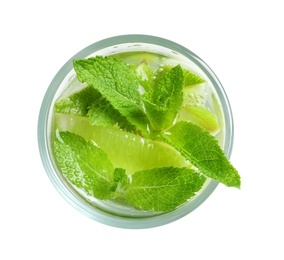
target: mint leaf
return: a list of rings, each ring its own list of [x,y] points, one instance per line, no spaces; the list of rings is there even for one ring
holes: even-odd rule
[[[100,92],[111,104],[122,115],[133,125],[134,125],[143,133],[147,135],[149,131],[150,124],[145,112],[143,103],[141,99],[141,87],[134,71],[125,63],[113,57],[104,57],[98,56],[93,58],[78,60],[74,60],[74,68],[77,74],[78,79],[82,82],[85,82],[92,86]]]
[[[102,95],[101,97],[92,103],[89,108],[88,115],[90,120],[90,124],[93,125],[102,126],[106,127],[107,126],[112,126],[117,123],[117,118],[121,116],[120,115],[118,111],[113,108],[109,101],[107,101]]]
[[[189,71],[184,69],[183,71],[184,75],[184,86],[187,87],[203,83],[206,81],[197,75]]]
[[[155,168],[134,173],[132,176],[132,181],[126,189],[123,197],[132,205],[139,209],[160,212],[160,211],[165,212],[173,210],[180,205],[184,203],[193,196],[194,196],[196,192],[200,190],[206,179],[205,177],[192,170],[185,168],[164,167],[160,168]]]
[[[89,106],[100,96],[101,96],[100,93],[93,88],[88,86],[80,91],[80,92],[75,93],[68,97],[57,101],[55,104],[54,109],[55,112],[60,113],[74,115],[85,116],[87,115]]]
[[[215,138],[202,128],[192,123],[182,121],[177,123],[165,133],[160,135],[160,138],[175,148],[187,159],[195,166],[204,174],[211,178],[216,180],[228,186],[232,186],[240,188],[240,177],[237,171],[230,163],[222,150],[219,146]]]
[[[178,110],[180,108],[182,101],[183,98],[182,93],[182,87],[184,80],[182,69],[180,65],[177,65],[177,66],[173,68],[162,76],[159,80],[156,80],[155,85],[156,85],[153,92],[153,101],[156,105],[170,109]]]
[[[112,165],[104,152],[98,147],[89,142],[85,141],[81,136],[68,132],[61,132],[57,131],[54,143],[54,153],[56,161],[62,172],[67,178],[71,182],[76,186],[85,190],[90,195],[100,199],[106,199],[110,197],[113,186],[113,178],[114,170]]]
[[[183,69],[182,69],[184,77],[184,87],[187,87],[203,83],[206,81],[199,76],[187,70]],[[170,71],[173,67],[174,66],[167,65],[163,65],[158,68],[158,69],[155,76],[156,80],[158,80],[166,73]]]
[[[115,109],[113,107],[109,101],[105,98],[102,96],[99,98],[90,105],[89,110],[87,115],[89,116],[90,124],[93,125],[106,127],[109,126],[113,126],[117,124],[121,129],[131,132],[136,132],[136,130],[134,126],[129,123],[127,119],[123,116]]]
[[[182,68],[178,65],[162,75],[156,82],[151,96],[149,101],[149,95],[145,96],[145,105],[147,114],[154,127],[154,129],[160,131],[166,129],[172,125],[182,104],[183,100],[183,85],[184,79],[183,75]]]

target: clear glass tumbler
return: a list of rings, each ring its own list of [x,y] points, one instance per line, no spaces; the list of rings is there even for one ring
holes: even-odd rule
[[[219,120],[221,125],[221,129],[217,137],[218,142],[223,149],[226,156],[230,158],[233,142],[233,120],[229,102],[224,90],[220,82],[208,65],[192,52],[186,48],[172,41],[154,36],[144,35],[122,35],[105,39],[97,42],[85,48],[69,59],[54,77],[47,90],[43,100],[39,115],[38,124],[38,141],[39,149],[43,165],[51,181],[60,194],[75,208],[87,216],[99,222],[112,226],[123,228],[148,228],[163,225],[174,221],[183,217],[191,212],[199,206],[207,199],[217,186],[219,182],[212,180],[208,181],[201,192],[182,206],[171,212],[160,214],[151,213],[129,210],[125,208],[106,202],[86,200],[57,170],[52,156],[51,143],[53,108],[55,101],[66,88],[72,84],[76,87],[76,81],[74,84],[75,73],[73,66],[73,60],[100,55],[104,56],[126,52],[140,52],[144,51],[158,53],[179,61],[183,66],[188,67],[206,79],[219,107]]]

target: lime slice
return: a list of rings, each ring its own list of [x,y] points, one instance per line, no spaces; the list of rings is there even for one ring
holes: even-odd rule
[[[180,111],[178,116],[177,121],[189,121],[194,123],[197,124],[213,134],[217,134],[220,129],[220,126],[216,117],[208,108],[200,106],[186,106],[188,107],[183,107]]]
[[[87,140],[92,141],[104,150],[107,154],[114,167],[126,169],[127,173],[131,174],[137,171],[159,167],[165,167],[174,166],[179,167],[190,166],[189,162],[182,157],[174,148],[164,143],[143,138],[135,134],[111,127],[107,127],[91,126],[87,117],[55,113],[54,120],[55,118],[55,128],[61,131],[69,131],[81,136]]]
[[[150,65],[151,66],[157,67],[157,64],[160,64],[162,60],[166,58],[166,56],[159,54],[141,51],[135,51],[131,52],[127,52],[117,53],[110,56],[120,59],[129,64],[138,64],[143,60],[147,61]]]
[[[206,101],[207,94],[206,91],[206,85],[204,84],[200,84],[196,85],[187,87],[184,88],[184,97],[183,106],[204,106]]]

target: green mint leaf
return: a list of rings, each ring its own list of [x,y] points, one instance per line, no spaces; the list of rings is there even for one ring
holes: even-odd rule
[[[230,163],[222,150],[219,146],[217,140],[208,132],[193,123],[181,121],[177,123],[165,133],[160,135],[163,140],[175,148],[205,175],[226,185],[240,188],[240,177],[237,171]]]
[[[135,125],[140,131],[146,135],[149,133],[149,121],[145,113],[144,106],[141,97],[141,93],[143,90],[139,83],[137,76],[132,68],[123,62],[113,57],[104,57],[98,56],[93,58],[78,60],[74,60],[74,68],[77,74],[78,79],[82,82],[85,82],[99,91],[111,104],[122,115],[133,125]]]
[[[184,87],[194,86],[195,85],[200,84],[205,82],[206,81],[199,76],[187,70],[183,69],[184,81]],[[156,80],[158,80],[166,73],[170,71],[173,67],[174,66],[167,65],[163,65],[158,68],[158,69],[155,76]]]
[[[107,199],[111,196],[111,192],[113,188],[113,179],[114,169],[105,152],[98,147],[89,142],[85,141],[81,136],[68,132],[61,132],[57,131],[54,143],[54,153],[56,161],[62,172],[67,178],[71,182],[76,186],[85,190],[90,195],[100,199]]]
[[[172,125],[182,104],[183,100],[183,83],[184,79],[183,75],[182,68],[178,65],[162,75],[155,83],[153,91],[149,101],[149,95],[145,95],[145,105],[148,117],[149,117],[155,130],[160,131],[166,129]]]
[[[220,130],[220,126],[216,117],[208,108],[200,106],[187,106],[185,107],[184,107],[180,110],[179,115],[177,121],[188,121],[192,122],[201,126],[211,133],[215,134]]]
[[[132,205],[139,209],[144,210],[160,212],[165,212],[173,210],[180,205],[184,203],[193,196],[200,190],[206,179],[203,175],[201,175],[194,171],[187,168],[161,167],[163,168],[155,168],[134,173],[132,176],[132,181],[126,189],[123,197]]]
[[[153,102],[158,106],[176,110],[180,108],[182,101],[183,98],[182,93],[182,87],[184,80],[182,69],[180,65],[177,65],[177,66],[173,68],[162,76],[159,80],[156,80],[156,85],[153,92]]]
[[[60,113],[73,115],[86,116],[88,112],[88,108],[92,102],[94,102],[100,95],[101,97],[100,93],[93,88],[88,86],[80,91],[71,95],[71,96],[65,98],[57,101],[55,104],[54,109],[55,112]]]
[[[120,115],[118,111],[113,108],[109,101],[107,101],[102,95],[101,97],[92,103],[89,108],[88,114],[90,122],[91,125],[104,126],[104,127],[108,126],[112,126],[117,123],[117,118],[121,116]]]
[[[115,109],[113,107],[109,101],[105,98],[102,96],[99,98],[90,105],[89,110],[87,115],[89,116],[90,124],[93,125],[106,127],[109,126],[113,126],[117,124],[122,130],[125,130],[131,132],[136,132],[136,128],[128,122],[128,120],[123,116]]]
[[[183,71],[184,75],[184,86],[187,87],[203,83],[206,81],[197,75],[189,71],[184,69]]]

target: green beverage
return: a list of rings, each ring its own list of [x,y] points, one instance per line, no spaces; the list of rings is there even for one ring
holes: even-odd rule
[[[52,80],[43,100],[38,120],[38,139],[40,155],[45,169],[51,181],[63,198],[83,214],[99,222],[112,226],[123,228],[144,228],[160,226],[174,221],[190,213],[202,204],[220,183],[230,187],[240,187],[241,183],[239,174],[229,161],[233,142],[233,121],[229,102],[222,86],[214,73],[202,60],[189,50],[174,42],[154,36],[144,35],[121,35],[102,40],[91,45],[80,51],[61,68]]]
[[[128,51],[105,56],[99,55],[83,59],[74,60],[75,74],[66,84],[54,103],[52,114],[51,146],[53,158],[58,171],[70,186],[85,200],[104,211],[121,216],[134,217],[153,216],[173,211],[197,197],[211,180],[214,179],[228,186],[240,187],[240,178],[236,170],[229,162],[222,151],[225,127],[222,110],[216,94],[206,75],[194,64],[175,54],[156,53],[148,51]]]

